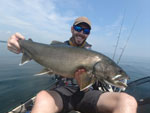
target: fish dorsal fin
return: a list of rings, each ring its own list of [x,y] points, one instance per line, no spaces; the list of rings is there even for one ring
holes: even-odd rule
[[[57,41],[55,40],[51,42],[50,45],[54,45],[61,44],[65,44],[63,42]]]
[[[33,40],[31,38],[27,39],[31,42],[33,42]]]
[[[53,74],[53,71],[49,69],[45,68],[44,69],[40,71],[40,72],[35,75],[35,76],[47,74]]]
[[[22,59],[20,64],[18,65],[23,65],[33,59],[28,55],[25,53],[23,53]]]

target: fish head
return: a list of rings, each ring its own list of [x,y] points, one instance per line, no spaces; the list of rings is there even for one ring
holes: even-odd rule
[[[129,78],[125,71],[114,62],[111,60],[102,60],[104,61],[97,62],[94,67],[94,74],[98,80],[102,80],[111,85],[121,88],[125,88],[127,87],[126,83],[123,82],[129,79]]]

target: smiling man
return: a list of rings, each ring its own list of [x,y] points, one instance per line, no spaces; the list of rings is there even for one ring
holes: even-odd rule
[[[64,85],[60,85],[56,88],[50,91],[44,91],[46,90],[41,91],[37,94],[34,106],[32,110],[32,113],[58,113],[58,112],[62,113],[66,113],[72,110],[76,110],[81,112],[84,113],[136,113],[137,105],[135,98],[125,93],[109,92],[105,92],[97,90],[98,88],[91,87],[83,91],[80,91],[79,86],[76,84],[72,82],[68,82],[68,83]],[[90,34],[91,28],[91,22],[85,17],[80,17],[75,20],[75,21],[71,27],[71,29],[72,37],[68,40],[64,42],[67,45],[84,48],[87,49],[91,48],[91,45],[86,42],[87,39]],[[8,49],[13,52],[16,53],[20,53],[20,47],[18,43],[19,38],[20,39],[24,40],[25,38],[21,34],[17,33],[13,35],[12,35],[8,41]],[[75,78],[78,84],[80,84],[79,76],[86,74],[86,70],[84,69],[80,69],[75,72]],[[100,86],[95,86],[98,87]]]
[[[85,17],[79,17],[81,18],[77,18],[74,23],[72,27],[71,28],[72,37],[71,37],[69,41],[67,41],[69,45],[77,47],[86,47],[88,48],[89,47],[90,49],[91,45],[86,42],[86,40],[88,37],[90,33],[91,28],[91,24],[89,20]]]

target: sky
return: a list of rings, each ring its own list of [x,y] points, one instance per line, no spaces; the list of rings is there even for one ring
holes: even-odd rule
[[[62,41],[68,40],[71,36],[71,27],[75,19],[80,16],[84,16],[88,17],[92,24],[92,29],[87,41],[93,45],[92,49],[102,53],[110,54],[112,56],[114,52],[116,43],[119,36],[119,40],[118,47],[116,53],[117,54],[116,59],[120,54],[125,45],[127,44],[123,56],[144,57],[150,58],[150,30],[149,32],[150,26],[150,6],[149,8],[150,0],[0,0],[0,40],[7,40],[14,33],[18,32],[25,36],[26,39],[31,38],[35,41],[48,44],[53,40],[57,40]],[[130,39],[126,44],[128,38]]]

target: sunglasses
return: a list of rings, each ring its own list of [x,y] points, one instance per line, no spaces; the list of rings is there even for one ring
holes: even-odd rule
[[[90,29],[86,28],[83,28],[79,26],[74,25],[73,27],[75,31],[80,32],[83,30],[83,34],[87,34],[87,36],[90,32]]]

